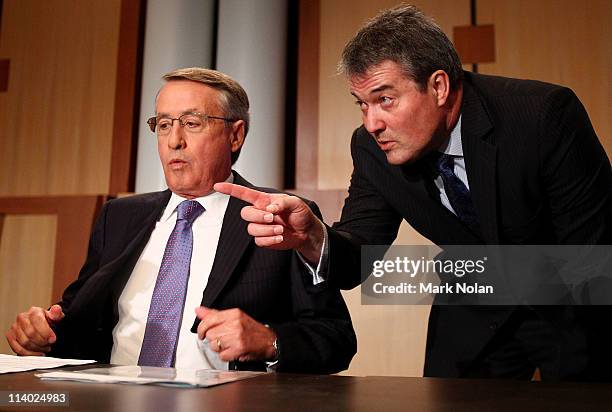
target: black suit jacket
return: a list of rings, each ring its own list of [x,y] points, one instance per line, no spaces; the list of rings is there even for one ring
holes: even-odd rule
[[[390,165],[372,137],[361,126],[353,135],[351,146],[354,167],[349,190],[340,221],[330,231],[329,279],[341,288],[353,288],[361,282],[359,248],[363,244],[388,245],[395,239],[402,218],[417,231],[439,245],[504,244],[532,245],[536,244],[609,244],[612,236],[611,177],[609,161],[580,102],[570,89],[546,83],[464,73],[461,132],[464,155],[472,199],[480,222],[481,234],[474,234],[441,204],[421,161],[413,165],[396,166]],[[483,307],[433,306],[430,314],[425,370],[428,376],[461,376],[467,373],[470,365],[515,309],[511,307]],[[607,308],[548,309],[548,315],[560,319],[584,317],[591,352],[592,367],[605,364],[602,370],[612,365],[602,340],[608,344],[612,342],[603,329],[603,318],[609,315]]]
[[[227,206],[214,262],[202,299],[203,306],[219,309],[240,308],[259,322],[267,324],[276,332],[281,350],[277,372],[333,373],[347,368],[356,350],[356,340],[347,309],[338,290],[324,285],[313,289],[312,281],[303,275],[303,266],[293,251],[276,251],[257,247],[247,232],[246,223],[240,216],[240,210],[248,204],[232,197]],[[50,355],[97,360],[108,364],[113,343],[112,332],[118,320],[118,300],[129,277],[171,195],[170,190],[108,201],[103,208],[91,237],[87,259],[76,281],[67,288],[60,303],[66,315],[57,328],[58,339]],[[233,366],[240,369],[264,369],[264,362],[237,363]],[[234,171],[234,183],[249,187],[254,187]],[[194,316],[194,332],[199,320]]]

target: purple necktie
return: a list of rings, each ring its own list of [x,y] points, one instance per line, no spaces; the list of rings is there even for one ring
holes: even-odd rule
[[[140,353],[138,365],[147,366],[169,367],[173,366],[187,288],[189,275],[193,241],[192,223],[205,209],[196,201],[183,201],[178,206],[176,224],[168,240],[157,278],[149,310],[145,334]]]

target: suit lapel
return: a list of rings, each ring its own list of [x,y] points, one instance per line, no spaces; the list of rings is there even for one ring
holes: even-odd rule
[[[249,204],[233,197],[230,197],[223,221],[220,235],[215,257],[207,285],[204,292],[202,302],[203,306],[210,307],[223,289],[227,283],[248,246],[252,243],[252,238],[247,231],[247,222],[241,218],[240,212],[243,207]],[[234,183],[240,185],[250,187],[254,187],[234,171]]]
[[[496,173],[497,149],[493,142],[486,139],[492,129],[493,125],[481,100],[467,80],[464,84],[464,92],[462,106],[462,125],[461,129],[462,143],[471,196],[479,219],[483,238],[487,244],[499,244],[499,230],[497,218],[497,177]]]

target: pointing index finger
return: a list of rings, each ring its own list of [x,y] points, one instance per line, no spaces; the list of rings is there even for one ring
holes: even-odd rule
[[[271,202],[271,196],[267,193],[262,192],[242,186],[230,183],[223,182],[214,184],[214,190],[218,192],[223,193],[250,203],[257,208],[262,209],[266,208]]]

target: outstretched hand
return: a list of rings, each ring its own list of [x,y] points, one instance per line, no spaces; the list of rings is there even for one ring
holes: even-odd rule
[[[250,203],[253,206],[247,206],[242,209],[241,216],[245,221],[249,222],[248,233],[253,236],[257,246],[281,250],[294,249],[302,254],[305,259],[314,264],[318,263],[324,237],[324,227],[322,223],[303,200],[298,197],[285,194],[268,193],[262,192],[242,186],[229,183],[218,183],[213,186],[215,191],[229,195]]]

